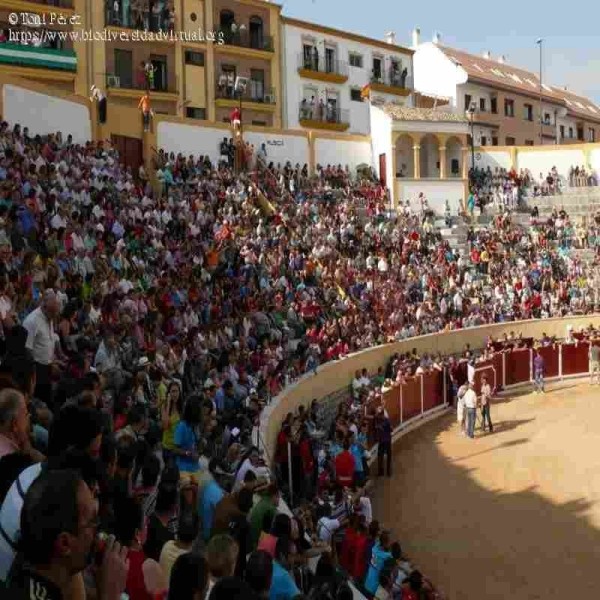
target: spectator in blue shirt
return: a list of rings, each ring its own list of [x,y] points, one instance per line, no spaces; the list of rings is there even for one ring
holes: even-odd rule
[[[283,537],[278,539],[275,550],[275,560],[273,563],[273,570],[272,579],[269,597],[270,600],[291,600],[300,595],[300,591],[297,586],[293,577],[289,571],[290,539]]]
[[[202,516],[203,536],[206,541],[210,540],[211,531],[213,527],[214,517],[216,506],[223,498],[225,494],[223,490],[214,478],[210,477],[208,482],[203,487],[199,498],[198,507],[198,513]],[[212,476],[218,462],[213,458],[209,464],[209,470]]]
[[[183,415],[175,430],[174,437],[174,443],[175,447],[173,451],[176,457],[176,462],[181,476],[187,475],[194,481],[199,470],[198,441],[199,443],[198,429],[201,419],[201,406],[199,398],[195,397],[190,397],[185,404]]]

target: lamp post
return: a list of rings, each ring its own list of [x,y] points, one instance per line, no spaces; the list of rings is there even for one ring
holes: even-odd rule
[[[540,145],[544,144],[543,143],[543,109],[542,105],[543,89],[542,73],[543,59],[543,38],[538,38],[536,42],[539,47],[539,129]]]
[[[468,108],[466,112],[468,116],[470,121],[471,135],[471,161],[472,165],[471,167],[472,177],[474,176],[475,166],[475,156],[474,133],[474,118],[477,107],[476,103],[473,101],[471,101]]]

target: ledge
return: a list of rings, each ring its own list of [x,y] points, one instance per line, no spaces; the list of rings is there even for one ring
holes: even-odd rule
[[[246,109],[261,112],[275,113],[277,106],[278,105],[247,100],[242,100],[242,110]],[[239,100],[226,98],[215,98],[215,106],[223,108],[235,108],[239,107]]]
[[[115,97],[130,98],[138,100],[143,96],[145,90],[116,87],[109,87],[107,90],[107,95]],[[170,102],[177,102],[179,99],[179,95],[175,92],[162,92],[150,90],[150,96],[151,100],[165,101]]]
[[[75,12],[74,8],[64,8],[46,4],[42,4],[35,2],[30,2],[26,0],[3,0],[2,4],[2,8],[8,11],[33,13],[41,15],[46,15],[59,14],[67,17],[78,16]],[[79,22],[74,25],[81,27],[84,23]]]
[[[269,61],[273,59],[275,53],[273,51],[265,50],[261,50],[253,48],[248,48],[231,44],[224,44],[214,43],[213,46],[216,52],[229,55],[250,58],[255,58]]]
[[[341,84],[346,82],[348,80],[348,76],[337,73],[330,73],[301,68],[299,68],[298,72],[301,77],[311,79],[317,80],[325,82]]]
[[[318,129],[341,132],[345,131],[349,128],[350,124],[348,123],[329,122],[325,121],[301,119],[299,122],[302,127],[310,129]]]
[[[382,93],[392,94],[393,95],[405,97],[411,94],[411,89],[376,82],[372,82],[370,85],[372,91]]]
[[[49,69],[41,67],[28,67],[16,66],[6,63],[0,63],[0,70],[6,72],[6,74],[29,79],[34,79],[55,82],[67,82],[75,80],[77,73],[74,71],[68,71],[56,69]]]

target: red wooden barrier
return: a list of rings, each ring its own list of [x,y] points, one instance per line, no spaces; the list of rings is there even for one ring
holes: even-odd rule
[[[443,395],[443,372],[437,371],[423,375],[423,409],[426,411],[443,404],[444,400]]]
[[[402,388],[402,416],[404,421],[421,414],[421,382],[420,377],[416,377],[412,378],[409,378]]]
[[[388,413],[392,428],[394,428],[400,425],[400,386],[395,386],[384,394],[385,407],[387,412]]]
[[[559,360],[560,346],[556,347],[552,346],[539,347],[540,354],[544,360],[544,375],[546,378],[559,376]]]
[[[506,353],[506,384],[508,385],[530,381],[530,349],[519,349]]]
[[[574,344],[562,344],[562,375],[572,375],[581,373],[585,373],[589,371],[589,361],[588,357],[589,347],[589,343],[585,342],[581,342],[576,345]]]

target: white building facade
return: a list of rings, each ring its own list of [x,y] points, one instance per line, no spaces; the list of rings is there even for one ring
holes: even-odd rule
[[[409,49],[396,45],[393,34],[388,34],[387,41],[372,40],[368,38],[293,19],[282,18],[282,86],[284,91],[283,110],[283,126],[292,129],[324,129],[358,135],[370,135],[369,103],[362,100],[361,89],[370,84],[371,102],[376,105],[393,103],[404,106],[411,106],[413,85],[413,52]]]

